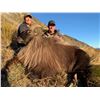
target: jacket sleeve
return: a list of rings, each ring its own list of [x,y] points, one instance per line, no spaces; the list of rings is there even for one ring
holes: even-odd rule
[[[19,26],[18,32],[18,36],[22,38],[25,45],[26,44],[32,39],[32,38],[30,34],[31,30],[30,31],[29,27],[26,26],[28,25],[23,24]]]

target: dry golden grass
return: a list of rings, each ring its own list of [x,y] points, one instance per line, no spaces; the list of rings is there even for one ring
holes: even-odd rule
[[[42,79],[35,79],[31,80],[26,76],[29,76],[25,74],[25,70],[24,66],[22,66],[19,62],[15,62],[17,63],[14,63],[10,65],[7,78],[8,80],[4,80],[2,82],[2,86],[7,86],[20,87],[18,86],[24,87],[28,87],[32,86],[30,87],[37,86],[65,86],[66,81],[67,83],[66,76],[67,76],[65,72],[64,74],[63,72],[58,75],[57,75],[53,77],[49,77]],[[1,50],[2,54],[2,63],[1,68],[3,68],[7,61],[11,59],[13,57],[14,51],[10,48],[9,47],[7,48],[11,42],[11,39],[13,34],[17,29],[18,25],[22,20],[22,19],[25,14],[15,13],[3,13],[1,17],[1,23],[2,21],[1,25],[2,25],[1,29],[2,35],[1,33],[2,46]],[[92,72],[90,77],[88,81],[90,87],[91,86],[100,86],[100,58],[99,60],[100,56],[97,54],[100,54],[100,51],[98,52],[93,48],[85,44],[74,39],[67,36],[64,37],[64,38],[68,43],[73,45],[73,44],[78,46],[87,52],[90,56],[92,60],[92,63],[90,64],[94,64],[98,63],[98,67],[97,65],[92,65],[91,69],[91,73]],[[45,27],[45,25],[40,22],[36,19],[34,20],[35,22],[33,23],[38,25],[38,24],[43,27]],[[7,81],[9,82],[9,85],[8,86]]]

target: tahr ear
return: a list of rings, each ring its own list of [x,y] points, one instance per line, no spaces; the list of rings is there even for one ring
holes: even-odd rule
[[[44,32],[42,28],[43,27],[36,27],[34,30],[34,34],[35,36],[44,34]]]

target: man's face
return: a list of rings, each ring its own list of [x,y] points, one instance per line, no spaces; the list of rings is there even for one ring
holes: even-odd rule
[[[55,25],[49,25],[48,27],[50,32],[54,33],[55,29],[56,29]]]
[[[25,23],[29,25],[33,24],[32,23],[32,18],[28,17],[25,18]]]

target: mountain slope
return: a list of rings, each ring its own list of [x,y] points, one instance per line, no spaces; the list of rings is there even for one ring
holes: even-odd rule
[[[91,64],[99,64],[100,66],[100,51],[88,45],[87,44],[73,38],[69,36],[64,36],[64,40],[70,44],[73,45],[77,46],[87,52],[91,58]]]
[[[1,46],[2,56],[2,65],[1,67],[3,68],[7,61],[13,57],[14,52],[11,48],[7,48],[11,42],[12,34],[13,36],[14,32],[16,32],[17,29],[19,24],[23,21],[23,16],[27,14],[25,13],[2,13],[1,16],[1,41],[2,39],[1,43],[2,47]],[[84,43],[69,36],[65,35],[63,37],[64,41],[70,45],[75,45],[87,52],[91,58],[91,63],[92,67],[91,68],[92,72],[91,76],[89,80],[90,84],[92,84],[92,86],[100,86],[100,73],[99,75],[100,71],[100,50],[98,50]],[[47,81],[51,79],[46,79],[45,79],[41,81],[42,80],[35,80],[32,82],[27,78],[28,77],[24,75],[24,67],[20,64],[12,64],[10,68],[10,72],[8,74],[8,79],[12,87],[13,86],[44,86],[42,85],[41,85],[43,81],[49,82]],[[63,74],[65,75],[61,75],[62,79],[60,77],[59,81],[56,79],[54,77],[53,81],[51,80],[51,82],[48,86],[55,86],[53,83],[55,83],[57,80],[58,82],[58,84],[55,85],[57,86],[62,86],[63,86],[63,85],[65,81],[65,76],[67,75]],[[42,27],[44,29],[48,28],[42,23],[40,21],[33,17],[33,21],[34,27]],[[2,84],[5,84],[5,80],[4,83]],[[59,76],[55,77],[57,78]],[[40,83],[39,84],[39,85],[36,84]],[[50,85],[52,83],[53,85]],[[54,81],[55,79],[55,82],[53,82]],[[47,85],[43,85],[45,86]]]

